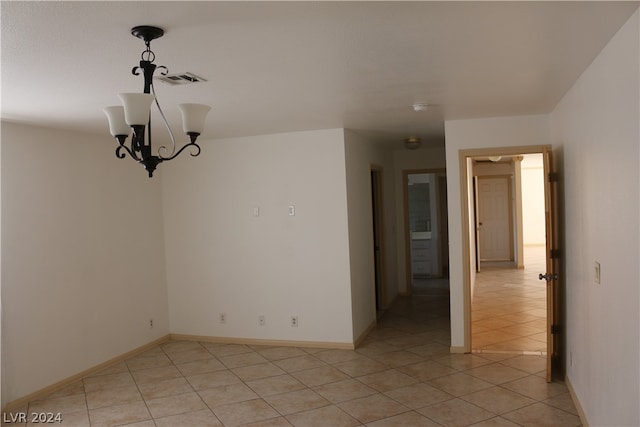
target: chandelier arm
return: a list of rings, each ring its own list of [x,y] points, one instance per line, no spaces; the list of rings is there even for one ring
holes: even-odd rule
[[[142,160],[125,145],[121,144],[116,149],[116,157],[123,159],[127,156],[122,152],[122,148],[123,149],[135,160],[139,162]]]
[[[186,148],[191,147],[195,147],[196,151],[189,154],[193,157],[199,156],[198,155],[200,154],[201,150],[200,146],[196,143],[195,144],[195,139],[192,138],[192,142],[189,143],[185,145],[177,152],[171,156],[170,157],[166,157],[158,156],[164,161],[172,160],[181,154]]]
[[[175,137],[163,111],[157,99],[155,92],[155,88],[152,82],[150,86],[151,91],[154,96],[156,107],[157,107],[165,127],[170,137],[172,145],[172,150],[170,154],[169,158],[175,154],[176,144]],[[168,150],[166,146],[163,145],[158,148],[158,155],[160,158],[167,159],[167,158],[161,155],[161,152],[165,152]],[[162,67],[162,68],[166,69],[166,67]]]

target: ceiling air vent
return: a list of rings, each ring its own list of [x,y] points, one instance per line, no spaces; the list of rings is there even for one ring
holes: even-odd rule
[[[200,82],[206,82],[207,80],[192,73],[188,72],[171,74],[157,77],[157,79],[165,83],[172,85],[182,85]]]

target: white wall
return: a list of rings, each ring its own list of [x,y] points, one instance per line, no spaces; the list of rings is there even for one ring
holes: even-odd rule
[[[533,145],[544,145],[549,143],[549,117],[545,115],[535,115],[479,119],[446,121],[445,125],[448,190],[449,222],[450,254],[450,278],[452,347],[465,347],[464,326],[463,264],[470,261],[463,259],[462,214],[461,198],[459,151],[472,148],[505,147]]]
[[[198,158],[184,157],[175,160],[163,172],[163,193],[166,247],[166,259],[171,329],[173,333],[207,336],[345,343],[353,343],[344,143],[344,130],[334,129],[207,141],[202,142],[202,153]],[[290,316],[299,316],[299,328],[290,327]],[[227,323],[221,324],[219,320],[220,313],[227,313]],[[288,216],[288,205],[295,205],[295,216]],[[265,315],[266,324],[259,327],[258,318]],[[259,208],[259,216],[253,216],[254,208]]]
[[[542,154],[528,154],[523,156],[523,161],[521,162],[522,192],[523,241],[525,245],[544,245],[546,233],[545,228],[544,185],[544,178]]]
[[[164,267],[163,236],[159,177],[150,180],[143,169],[132,161],[115,159],[115,142],[111,137],[80,134],[2,122],[2,405],[168,334],[168,309]],[[154,329],[149,328],[150,317],[154,319]]]
[[[396,269],[395,202],[393,158],[388,151],[377,147],[354,132],[345,130],[345,141],[346,183],[348,203],[349,233],[349,248],[351,271],[351,286],[354,338],[359,338],[376,319],[375,288],[373,249],[373,233],[370,165],[383,167],[383,192],[385,268],[384,277],[386,303],[391,303],[397,294]]]
[[[395,204],[395,227],[397,238],[396,248],[397,282],[398,292],[402,294],[406,294],[410,291],[407,288],[406,259],[406,247],[404,202],[403,175],[403,171],[408,170],[435,169],[442,169],[446,168],[444,147],[438,147],[436,148],[426,148],[415,150],[397,150],[393,152],[395,193],[396,197]]]
[[[640,426],[639,404],[640,398],[640,361],[639,282],[639,178],[638,167],[640,134],[639,129],[639,16],[637,10],[559,103],[552,115],[553,143],[563,146],[566,240],[567,366],[567,373],[591,426]],[[594,261],[601,263],[601,285],[594,282]]]
[[[1,257],[2,250],[2,244],[0,244],[0,412],[4,406],[5,401],[3,397],[2,390],[4,388],[2,378],[2,333],[3,329],[2,324],[2,320],[4,316],[2,312],[2,255]],[[2,138],[0,134],[0,171],[1,173],[1,168]],[[1,201],[2,175],[0,172],[0,206],[1,208]],[[2,232],[1,221],[2,212],[0,208],[0,241],[2,241],[1,236]]]

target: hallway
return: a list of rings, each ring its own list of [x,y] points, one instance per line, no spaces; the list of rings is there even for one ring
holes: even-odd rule
[[[398,297],[357,351],[310,348],[229,344],[189,341],[170,341],[85,378],[19,410],[27,412],[61,412],[65,426],[126,426],[133,427],[218,426],[367,426],[372,427],[419,426],[536,426],[573,427],[581,424],[565,383],[558,382],[547,384],[544,378],[545,358],[541,356],[506,354],[450,354],[449,296],[440,283],[434,293],[427,286],[417,289],[412,297]]]

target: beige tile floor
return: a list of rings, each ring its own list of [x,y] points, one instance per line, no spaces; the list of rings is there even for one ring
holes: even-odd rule
[[[239,345],[186,341],[172,341],[154,348],[68,386],[41,400],[33,401],[23,410],[30,412],[61,412],[64,426],[192,427],[207,426],[318,426],[325,427],[358,426],[380,427],[391,426],[560,426],[564,427],[579,426],[580,421],[565,385],[560,382],[548,384],[544,379],[545,360],[541,356],[506,354],[449,354],[448,292],[416,294],[411,297],[399,297],[360,347],[356,351],[342,350]]]
[[[546,282],[538,280],[538,273],[545,273],[545,246],[525,246],[525,269],[518,269],[507,267],[501,267],[496,264],[481,267],[481,272],[477,274],[472,309],[472,347],[475,352],[509,352],[546,355]]]

